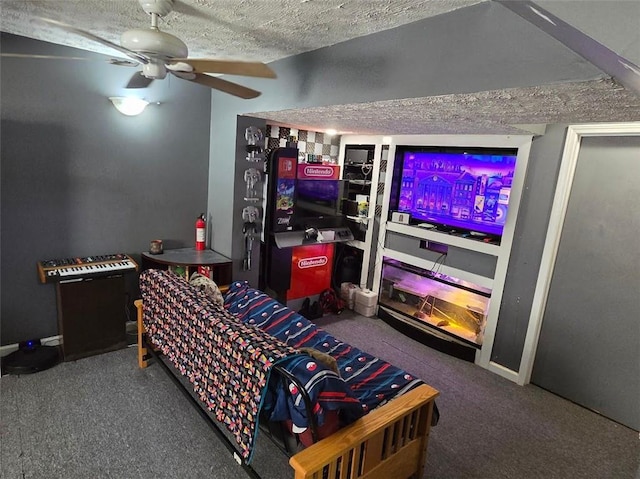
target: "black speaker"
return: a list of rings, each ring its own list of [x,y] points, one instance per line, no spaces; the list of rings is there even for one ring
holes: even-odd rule
[[[31,346],[25,346],[2,358],[2,373],[15,375],[30,374],[48,369],[59,363],[60,359],[60,354],[58,346],[50,346],[35,345]]]

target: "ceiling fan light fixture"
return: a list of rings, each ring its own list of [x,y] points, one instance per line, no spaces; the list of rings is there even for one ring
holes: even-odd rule
[[[150,63],[142,65],[142,74],[146,77],[152,79],[164,79],[167,74],[167,70],[163,64],[155,61],[148,62]]]
[[[123,114],[127,116],[136,116],[142,113],[149,103],[145,100],[139,98],[131,97],[109,97],[109,99],[118,111]]]

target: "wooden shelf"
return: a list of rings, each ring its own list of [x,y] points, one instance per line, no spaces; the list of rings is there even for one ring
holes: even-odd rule
[[[152,254],[148,252],[141,253],[142,261],[142,270],[153,268],[160,269],[167,269],[178,266],[184,267],[188,279],[193,271],[197,271],[199,266],[209,267],[211,271],[211,278],[215,281],[218,286],[222,286],[229,285],[232,280],[232,260],[224,255],[210,249],[199,251],[194,248],[182,248],[178,249],[165,250],[162,254]]]

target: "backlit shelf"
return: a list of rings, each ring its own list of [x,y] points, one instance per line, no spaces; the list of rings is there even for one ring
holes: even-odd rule
[[[417,238],[444,244],[460,248],[474,251],[493,256],[497,256],[501,253],[501,249],[500,245],[488,243],[481,240],[472,239],[460,237],[455,235],[430,229],[387,221],[386,226],[386,230]]]

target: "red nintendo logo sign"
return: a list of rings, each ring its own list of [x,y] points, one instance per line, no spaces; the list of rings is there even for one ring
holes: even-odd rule
[[[304,175],[312,177],[330,177],[334,175],[334,170],[332,167],[314,166],[305,166],[304,171]]]
[[[299,260],[298,265],[299,268],[303,269],[315,267],[320,267],[325,265],[329,262],[327,256],[318,256],[316,257],[306,258]]]

